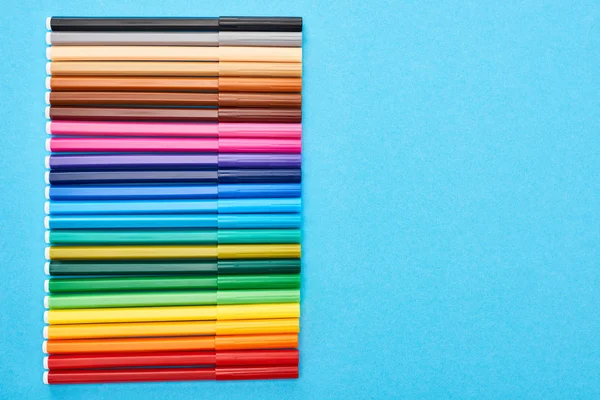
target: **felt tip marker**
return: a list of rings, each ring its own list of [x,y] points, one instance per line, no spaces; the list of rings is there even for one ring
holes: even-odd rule
[[[216,77],[131,77],[116,76],[110,77],[74,76],[48,76],[46,80],[46,89],[54,91],[105,91],[140,92],[239,92],[266,93],[300,93],[302,89],[302,77],[230,77],[226,76]]]
[[[46,22],[48,30],[56,31],[85,32],[143,32],[147,31],[154,32],[208,32],[212,31],[217,32],[219,29],[219,22],[218,18],[118,18],[93,17],[49,17]]]
[[[298,366],[262,366],[258,367],[246,366],[244,367],[220,367],[198,368],[171,368],[96,370],[53,370],[44,372],[42,380],[46,384],[116,383],[131,382],[157,382],[203,380],[247,380],[270,379],[298,379]]]
[[[272,169],[224,168],[215,168],[211,170],[148,170],[122,171],[50,171],[45,174],[46,184],[58,185],[89,184],[158,184],[162,183],[197,184],[206,184],[227,183],[238,184],[261,183],[301,183],[301,170],[297,168]]]
[[[170,307],[122,308],[114,309],[110,308],[88,309],[48,310],[44,312],[44,322],[51,325],[117,323],[148,322],[189,321],[236,320],[299,318],[300,312],[299,303],[288,303],[284,304],[261,304],[239,305],[193,306]]]
[[[45,263],[44,268],[46,275],[57,276],[136,276],[157,275],[161,277],[176,274],[187,276],[193,275],[212,276],[220,276],[219,283],[224,279],[233,280],[230,286],[223,289],[235,289],[234,283],[236,278],[242,275],[254,275],[258,281],[266,274],[298,274],[301,270],[301,261],[298,257],[293,259],[263,259],[241,260],[202,260],[130,261],[126,260],[120,261],[51,261]]]
[[[288,214],[185,214],[153,215],[108,215],[96,216],[92,215],[78,216],[47,216],[44,221],[45,229],[153,229],[186,228],[209,228],[232,229],[299,229],[301,222],[301,215],[296,213]]]
[[[251,153],[245,154],[197,154],[177,153],[175,154],[110,154],[96,155],[92,154],[80,155],[53,155],[45,157],[45,167],[54,171],[72,171],[79,172],[87,170],[145,170],[149,169],[158,170],[187,170],[229,168],[301,168],[301,154],[255,154]]]
[[[52,355],[44,357],[43,364],[45,369],[56,370],[90,369],[101,368],[138,367],[152,367],[161,366],[165,367],[202,366],[264,366],[285,365],[289,366],[298,365],[299,361],[299,352],[295,349],[285,349],[281,350],[230,350],[208,351],[188,351],[184,352],[172,351],[168,352],[134,353],[127,352],[112,354],[66,355]]]
[[[279,259],[300,258],[301,250],[300,244],[222,244],[217,245],[196,245],[145,246],[53,246],[46,249],[46,260],[68,261],[99,260],[140,260],[191,259]]]
[[[289,139],[251,139],[237,138],[233,139],[225,138],[214,139],[208,138],[106,138],[70,138],[64,137],[58,138],[54,137],[46,140],[46,150],[54,152],[132,152],[193,152],[234,153],[301,153],[301,140]]]
[[[215,321],[151,322],[91,324],[61,325],[50,325],[43,328],[44,339],[94,339],[117,338],[154,337],[178,337],[204,335],[242,335],[265,334],[287,334],[299,332],[299,319],[295,318],[287,319],[263,319],[249,320]]]
[[[53,61],[169,61],[207,61],[230,62],[265,62],[288,63],[302,63],[302,48],[298,47],[209,47],[183,46],[51,46],[46,49],[46,59]]]
[[[268,335],[237,335],[215,336],[171,337],[147,338],[118,338],[96,339],[79,339],[75,340],[65,339],[49,339],[46,348],[48,354],[75,354],[98,353],[142,352],[157,351],[183,351],[216,350],[269,349],[288,349],[297,347],[298,339],[298,334],[270,334]]]
[[[300,285],[300,274],[259,274],[255,275],[185,276],[170,276],[166,277],[148,276],[141,277],[79,278],[54,278],[44,281],[44,291],[51,293],[73,293],[124,292],[170,290],[197,290],[218,289],[222,290],[259,289],[297,289]]]
[[[122,293],[54,294],[44,297],[44,307],[51,309],[115,308],[144,307],[187,306],[233,304],[256,304],[289,303],[299,302],[299,289],[271,289],[267,290],[235,290],[217,291],[213,290],[193,291],[165,291]]]
[[[108,230],[58,230],[46,231],[45,236],[46,243],[56,245],[145,245],[214,244],[218,243],[222,244],[281,243],[300,243],[301,235],[299,229],[229,229],[225,230],[211,229],[195,230],[191,229],[171,230]]]
[[[207,200],[181,200],[168,202],[151,200],[122,202],[118,201],[100,201],[93,202],[78,201],[74,202],[66,201],[54,201],[45,203],[45,210],[48,215],[97,215],[110,214],[114,215],[123,214],[214,214],[275,213],[297,213],[301,211],[300,198],[285,198],[279,199],[269,198],[267,199],[229,199]]]
[[[131,136],[200,137],[241,138],[261,138],[300,139],[302,135],[302,124],[260,123],[198,123],[156,122],[152,123],[144,122],[87,121],[75,121],[53,120],[46,123],[46,132],[53,135],[98,136]]]
[[[301,184],[274,184],[241,184],[199,185],[195,184],[183,186],[174,185],[162,186],[150,186],[137,184],[133,186],[89,185],[71,185],[47,186],[45,190],[46,199],[51,200],[77,201],[92,200],[140,200],[197,199],[222,198],[290,198],[301,197]]]

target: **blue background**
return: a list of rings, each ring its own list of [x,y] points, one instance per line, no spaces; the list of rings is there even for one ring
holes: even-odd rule
[[[0,277],[0,399],[243,399],[488,398],[591,399],[600,397],[600,158],[599,69],[600,7],[596,1],[327,1],[222,0],[218,1],[14,1],[3,2],[0,14]],[[50,387],[42,384],[43,204],[45,17],[52,15],[110,15],[172,16],[265,15],[304,16],[304,258],[300,381],[224,382]]]

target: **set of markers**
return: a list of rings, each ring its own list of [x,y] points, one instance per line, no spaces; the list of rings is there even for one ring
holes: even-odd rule
[[[55,17],[47,19],[47,121],[46,194],[46,259],[44,351],[45,384],[202,380],[279,379],[297,378],[301,255],[301,139],[302,19],[290,17],[153,18],[87,18]]]

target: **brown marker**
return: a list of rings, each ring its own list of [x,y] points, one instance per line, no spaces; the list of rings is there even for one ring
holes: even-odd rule
[[[302,63],[240,62],[149,62],[75,61],[61,61],[46,63],[46,71],[48,75],[59,76],[175,76],[200,77],[234,76],[253,77],[302,77]]]
[[[47,117],[54,120],[115,121],[175,121],[190,122],[194,121],[231,122],[262,122],[295,123],[301,122],[301,109],[249,108],[131,108],[93,107],[73,107],[51,106],[46,109]]]
[[[219,91],[234,92],[257,92],[268,93],[279,92],[300,93],[302,88],[302,78],[254,78],[232,77],[219,77],[218,87]]]
[[[218,91],[218,78],[149,78],[127,77],[59,77],[54,76],[46,78],[46,88],[55,91],[122,91],[187,92]]]
[[[116,105],[125,106],[129,105],[176,106],[209,106],[234,107],[281,108],[301,108],[301,93],[241,93],[237,92],[213,93],[160,92],[122,92],[68,91],[54,91],[46,93],[46,103],[55,106],[107,106]]]
[[[47,92],[47,103],[53,106],[77,106],[118,105],[125,106],[129,105],[176,106],[218,106],[218,93],[197,93],[175,92],[122,92],[66,91],[64,92],[58,91]]]
[[[277,93],[300,93],[302,86],[302,78],[298,77],[290,78],[254,78],[236,77],[202,78],[181,78],[149,77],[145,78],[131,77],[71,77],[53,76],[46,79],[46,88],[55,91],[121,91],[166,92],[208,92],[206,91]]]

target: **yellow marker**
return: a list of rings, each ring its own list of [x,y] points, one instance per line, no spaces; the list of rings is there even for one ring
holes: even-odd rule
[[[193,336],[198,335],[236,335],[259,334],[299,333],[299,321],[296,317],[286,319],[268,319],[224,321],[154,322],[132,323],[85,324],[63,325],[52,325],[44,327],[44,339],[75,339],[98,338],[139,337]]]
[[[44,321],[51,325],[117,323],[140,322],[183,321],[239,320],[254,319],[298,318],[300,313],[299,303],[283,303],[277,304],[233,305],[211,306],[159,307],[81,309],[49,310],[44,313]]]
[[[50,247],[46,258],[52,260],[117,260],[170,259],[217,259],[217,246],[60,246],[58,247]]]
[[[301,248],[300,244],[233,244],[229,245],[218,245],[218,258],[221,259],[283,259],[300,258],[301,254]]]
[[[48,247],[46,257],[50,260],[133,260],[156,259],[257,259],[284,259],[301,258],[301,244],[232,244],[230,245],[208,246],[68,246]]]

